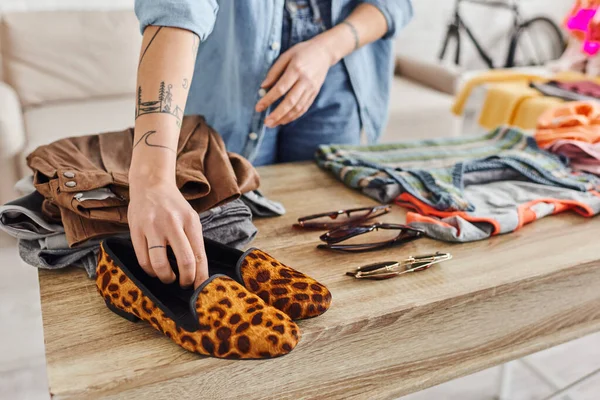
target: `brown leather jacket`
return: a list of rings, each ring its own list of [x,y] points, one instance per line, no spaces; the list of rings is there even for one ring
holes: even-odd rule
[[[63,139],[50,144],[39,147],[27,157],[27,162],[34,172],[34,186],[46,198],[43,209],[46,216],[54,220],[59,213],[70,245],[74,246],[89,239],[127,231],[127,208],[129,200],[128,172],[131,161],[133,145],[133,128],[123,131]],[[220,136],[209,126],[201,116],[188,116],[183,119],[177,152],[176,183],[181,192],[198,213],[237,198],[243,193],[256,189],[259,185],[259,175],[248,161],[239,155],[227,152]],[[92,199],[80,200],[85,193],[99,188],[108,188],[115,196],[99,200]]]

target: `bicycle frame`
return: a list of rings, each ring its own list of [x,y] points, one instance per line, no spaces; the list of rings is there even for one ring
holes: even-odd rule
[[[499,8],[512,11],[513,15],[513,29],[517,29],[521,21],[521,17],[518,0],[501,1],[497,0],[455,0],[454,13],[454,18],[449,26],[439,57],[440,60],[444,58],[447,48],[452,37],[456,39],[455,65],[460,65],[460,29],[464,30],[471,41],[474,45],[479,55],[489,68],[495,67],[492,59],[482,46],[472,31],[460,15],[460,7],[461,3],[479,4],[494,8]],[[510,62],[507,59],[507,64]]]

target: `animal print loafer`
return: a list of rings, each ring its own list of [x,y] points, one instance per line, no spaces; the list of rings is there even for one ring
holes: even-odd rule
[[[289,353],[296,345],[299,339],[299,328],[287,315],[268,305],[230,277],[214,274],[196,290],[181,288],[178,283],[166,284],[146,274],[138,264],[131,241],[122,239],[107,239],[102,244],[97,269],[96,286],[111,311],[133,322],[143,320],[186,350],[213,357],[235,359],[260,359],[276,357]],[[172,265],[177,275],[176,265]]]
[[[244,252],[205,238],[204,242],[210,270],[233,278],[259,297],[266,303],[284,312],[294,320],[304,319],[321,315],[329,308],[332,297],[330,292],[325,286],[308,276],[281,263],[266,253],[256,248],[252,248]]]

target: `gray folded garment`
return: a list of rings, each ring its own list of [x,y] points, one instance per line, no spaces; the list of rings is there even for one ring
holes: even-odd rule
[[[258,231],[252,221],[252,213],[249,207],[238,199],[221,206],[216,207],[200,214],[203,236],[218,242],[240,249],[244,247],[254,239]]]
[[[69,266],[73,266],[85,269],[89,277],[92,279],[95,275],[96,264],[99,251],[99,245],[81,248],[47,249],[40,249],[38,241],[19,239],[18,244],[19,254],[22,260],[28,264],[41,269],[57,269]]]
[[[0,207],[0,229],[12,236],[18,239],[35,240],[40,239],[44,239],[53,235],[64,234],[64,229],[60,224],[50,223],[43,217],[41,209],[44,197],[36,191],[19,198]]]
[[[285,207],[280,203],[272,200],[266,197],[258,190],[255,190],[242,194],[241,200],[249,207],[254,217],[272,217],[281,216],[286,213]]]
[[[41,211],[41,205],[44,198],[38,192],[34,192],[0,207],[0,228],[20,240],[18,244],[20,256],[25,262],[38,268],[53,269],[61,268],[71,265],[85,269],[90,278],[94,278],[100,239],[90,240],[76,247],[69,249],[62,225],[51,224],[44,220]],[[257,233],[257,229],[252,222],[252,214],[249,208],[239,199],[199,214],[205,237],[236,248],[242,248],[252,241]],[[126,232],[118,236],[129,237],[129,233]]]

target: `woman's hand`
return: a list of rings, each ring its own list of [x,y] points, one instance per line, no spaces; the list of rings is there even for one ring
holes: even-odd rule
[[[193,285],[196,289],[208,276],[208,266],[205,253],[202,232],[202,228],[198,214],[184,198],[174,183],[158,179],[156,184],[148,184],[148,179],[133,180],[130,182],[131,188],[130,202],[128,210],[128,219],[133,243],[138,261],[145,272],[154,277],[158,277],[163,283],[171,283],[175,281],[176,277],[167,258],[166,246],[170,244],[176,257],[180,276],[180,285],[185,288]]]
[[[305,113],[312,104],[320,90],[329,69],[337,61],[318,36],[310,40],[297,44],[282,54],[271,68],[261,86],[263,88],[270,88],[269,92],[256,104],[256,112],[262,112],[284,95],[284,99],[278,106],[265,120],[265,124],[268,128],[287,124],[295,120]]]

